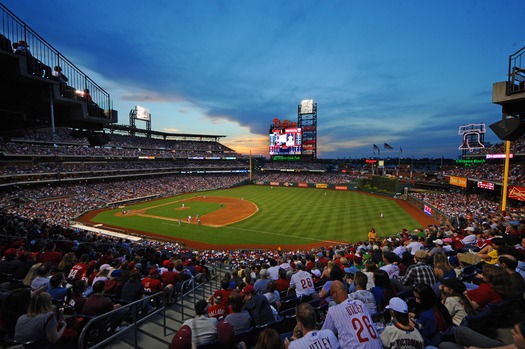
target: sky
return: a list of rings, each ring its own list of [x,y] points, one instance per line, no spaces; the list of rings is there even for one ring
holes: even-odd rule
[[[492,103],[492,83],[507,80],[508,57],[525,46],[521,0],[442,0],[438,1],[394,0],[361,1],[345,0],[125,0],[57,1],[3,0],[2,3],[108,92],[119,115],[119,124],[129,125],[129,111],[137,105],[150,109],[153,130],[165,132],[224,135],[220,142],[240,153],[268,156],[269,129],[273,119],[297,121],[297,109],[302,99],[313,99],[317,106],[318,159],[373,157],[373,144],[380,146],[380,157],[436,157],[457,158],[462,139],[458,132],[459,126],[474,123],[486,123],[485,141],[493,143],[501,142],[488,126],[501,119],[501,107]],[[384,149],[384,143],[391,145],[393,150]],[[147,127],[137,120],[137,127]]]

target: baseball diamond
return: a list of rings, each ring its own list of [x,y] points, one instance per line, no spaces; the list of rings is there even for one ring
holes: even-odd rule
[[[436,223],[433,219],[405,201],[383,196],[352,191],[343,191],[301,188],[272,187],[250,185],[231,189],[200,192],[145,202],[115,209],[97,210],[84,215],[80,220],[88,224],[102,224],[105,229],[121,231],[181,242],[192,248],[222,249],[237,248],[272,249],[282,248],[286,250],[301,249],[364,239],[371,226],[375,227],[381,236],[394,234],[403,228],[412,229]],[[380,211],[384,218],[380,218]]]

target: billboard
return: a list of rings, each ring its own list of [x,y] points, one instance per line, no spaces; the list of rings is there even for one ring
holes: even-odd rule
[[[467,178],[462,177],[450,176],[450,184],[453,185],[465,188],[467,187]]]
[[[293,128],[274,128],[270,130],[269,139],[269,151],[270,155],[301,155],[302,151],[302,129],[295,127]]]
[[[139,107],[141,106],[137,106],[135,107],[136,113],[136,119],[142,120],[149,121],[151,120],[151,116],[150,112],[147,108]]]

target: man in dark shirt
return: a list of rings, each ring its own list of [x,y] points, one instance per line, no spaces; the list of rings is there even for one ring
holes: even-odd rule
[[[105,296],[104,297],[105,281],[97,281],[93,286],[93,293],[86,301],[82,309],[82,313],[88,315],[94,316],[101,315],[119,307],[119,304],[114,305],[111,299]]]
[[[249,312],[253,322],[255,326],[265,325],[275,320],[272,310],[267,298],[263,295],[256,294],[254,287],[251,285],[246,285],[242,290],[239,295],[244,298],[244,310]]]
[[[122,292],[121,298],[126,302],[133,302],[138,300],[144,297],[145,291],[143,286],[141,282],[141,277],[140,273],[136,272],[130,275],[130,277],[123,287]]]

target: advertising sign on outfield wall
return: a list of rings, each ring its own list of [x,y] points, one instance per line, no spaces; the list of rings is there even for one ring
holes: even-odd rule
[[[324,189],[328,188],[328,184],[321,183],[317,183],[316,185],[315,183],[315,187],[320,189]]]
[[[453,185],[465,188],[467,187],[467,178],[463,177],[460,177],[450,176],[450,184]]]
[[[346,186],[335,186],[335,189],[338,190],[348,190],[348,187]]]
[[[525,201],[525,187],[515,186],[509,186],[508,189],[508,198],[517,200],[521,201]]]

